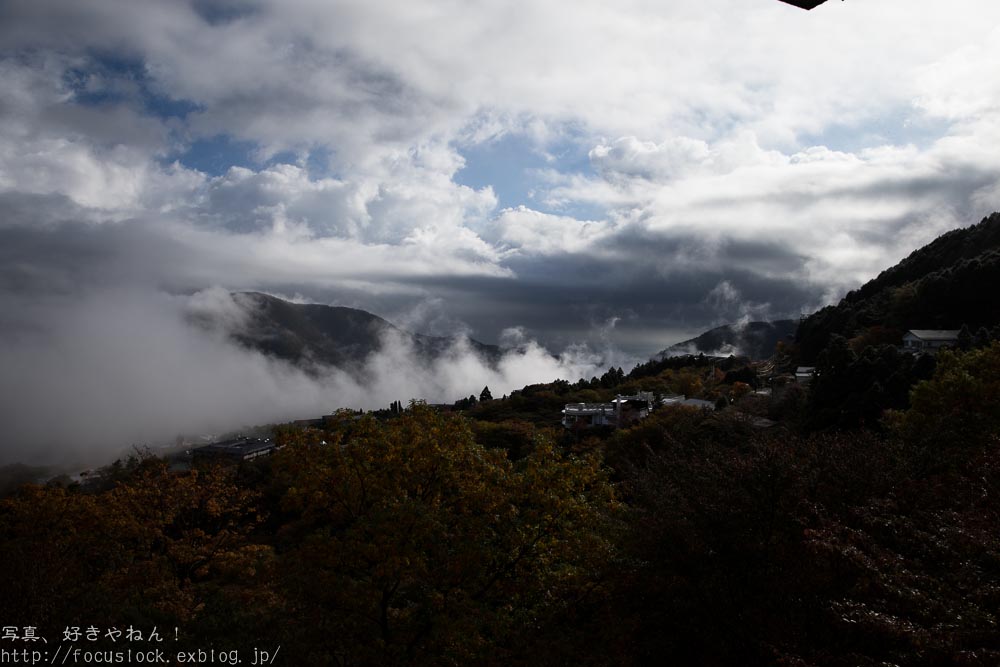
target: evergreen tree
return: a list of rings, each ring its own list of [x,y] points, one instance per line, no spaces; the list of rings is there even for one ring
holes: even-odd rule
[[[963,325],[958,335],[958,346],[961,350],[968,351],[973,347],[973,338],[968,325],[964,324]]]
[[[973,348],[981,348],[989,345],[991,338],[989,330],[984,326],[978,329],[973,339]]]

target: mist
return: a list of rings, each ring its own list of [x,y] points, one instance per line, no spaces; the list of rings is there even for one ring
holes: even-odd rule
[[[317,417],[341,408],[372,409],[387,407],[390,401],[415,399],[447,404],[489,387],[496,398],[531,383],[565,379],[570,381],[602,374],[612,361],[619,365],[628,361],[609,350],[593,351],[584,346],[572,346],[556,356],[515,327],[503,333],[504,355],[493,365],[476,354],[463,337],[434,361],[420,361],[405,339],[391,334],[382,339],[381,349],[364,360],[360,374],[326,366],[306,370],[240,346],[228,336],[242,324],[246,315],[225,289],[217,287],[190,295],[174,295],[150,288],[127,287],[58,294],[3,297],[0,333],[0,393],[5,434],[0,463],[21,462],[69,469],[108,463],[132,445],[164,445],[182,434],[216,435],[246,426]],[[211,315],[216,326],[197,325],[191,315]]]

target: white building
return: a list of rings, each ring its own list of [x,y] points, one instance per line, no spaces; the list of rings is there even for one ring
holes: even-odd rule
[[[562,423],[566,428],[603,426],[613,426],[616,422],[616,405],[612,403],[573,403],[564,405]]]
[[[800,384],[809,384],[814,376],[815,372],[815,367],[811,366],[802,366],[796,368],[795,376],[796,382]]]
[[[601,426],[623,426],[627,424],[647,417],[652,409],[653,397],[652,392],[641,392],[630,396],[619,395],[609,403],[576,403],[566,404],[562,412],[563,417],[562,422],[566,428]]]

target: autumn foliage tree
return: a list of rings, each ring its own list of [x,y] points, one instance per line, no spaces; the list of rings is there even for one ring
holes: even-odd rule
[[[488,450],[477,444],[467,422],[415,404],[402,418],[382,423],[369,418],[343,422],[326,445],[300,444],[287,447],[275,459],[276,478],[287,488],[281,507],[287,518],[276,547],[282,552],[281,586],[293,605],[292,622],[308,629],[295,645],[309,649],[299,657],[311,664],[474,664],[515,658],[533,644],[553,651],[553,642],[541,642],[545,627],[574,607],[600,597],[603,569],[615,555],[610,533],[616,502],[598,459],[565,457],[548,441],[540,438],[529,455],[514,464],[503,450]]]
[[[219,468],[179,473],[169,471],[165,462],[152,458],[140,461],[112,488],[96,494],[57,487],[28,486],[0,503],[0,561],[5,564],[5,583],[0,612],[9,618],[29,618],[39,626],[144,623],[148,631],[153,625],[186,627],[204,622],[208,597],[217,597],[228,580],[244,578],[267,549],[246,540],[259,519],[255,505],[256,493],[235,485],[232,471]]]
[[[1000,342],[993,342],[990,346],[966,352],[942,351],[938,356],[938,366],[932,378],[916,385],[911,394],[911,410],[893,415],[890,420],[896,425],[899,435],[916,447],[928,448],[940,454],[950,447],[957,447],[966,450],[995,442],[1000,431]]]

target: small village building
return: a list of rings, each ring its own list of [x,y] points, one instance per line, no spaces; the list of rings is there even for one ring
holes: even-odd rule
[[[621,427],[647,417],[653,408],[653,392],[639,392],[633,395],[619,395],[609,403],[576,403],[566,404],[562,411],[564,428],[572,428],[602,426]]]
[[[807,385],[812,381],[816,369],[812,366],[801,366],[796,368],[795,377],[795,381],[800,384]]]
[[[343,413],[325,414],[318,418],[296,420],[289,423],[293,426],[304,429],[312,428],[321,429],[325,427],[336,425],[339,420],[343,418]],[[360,416],[360,412],[354,413],[356,418]]]
[[[598,426],[615,426],[616,404],[612,403],[573,403],[564,405],[562,423],[565,428],[586,428]]]
[[[681,394],[669,394],[661,397],[661,405],[665,406],[674,405],[679,405],[685,400],[685,396]]]
[[[646,418],[652,410],[653,404],[653,396],[652,392],[638,392],[637,394],[625,396],[620,394],[612,401],[616,409],[616,421],[618,425],[623,425]]]
[[[903,351],[927,353],[934,353],[941,349],[949,347],[957,347],[960,330],[909,330],[903,337]]]
[[[696,408],[704,410],[716,410],[716,405],[713,401],[689,398],[680,402],[679,405]]]
[[[247,437],[238,437],[197,448],[192,451],[192,455],[195,460],[217,460],[235,462],[247,461],[272,454],[277,447],[271,440]]]
[[[683,395],[679,394],[667,395],[661,398],[661,405],[666,407],[673,406],[682,406],[713,410],[715,409],[715,403],[711,401],[701,399],[687,398]]]

